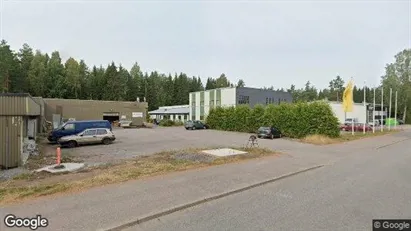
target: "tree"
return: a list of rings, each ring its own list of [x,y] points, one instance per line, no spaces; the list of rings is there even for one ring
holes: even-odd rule
[[[29,92],[30,87],[28,83],[28,79],[29,71],[34,55],[33,50],[29,45],[25,43],[21,49],[19,51],[17,55],[19,59],[20,63],[21,71],[21,77],[19,81],[19,85],[21,86],[21,91],[24,92]]]
[[[224,73],[222,73],[219,78],[216,79],[216,88],[221,88],[230,87],[231,85],[230,81],[227,78]]]
[[[241,79],[239,79],[236,86],[239,87],[245,87],[245,82]]]
[[[406,49],[395,55],[395,62],[386,65],[385,71],[385,75],[381,79],[382,86],[384,87],[384,101],[389,100],[389,89],[392,88],[393,92],[398,91],[398,100],[399,114],[402,115],[404,120],[406,119],[411,123],[411,114],[409,109],[411,106],[411,49]]]
[[[51,57],[47,65],[46,90],[46,95],[47,97],[56,98],[60,98],[65,96],[66,92],[64,80],[65,75],[64,70],[65,72],[64,67],[58,51],[54,51],[51,55]]]
[[[80,96],[82,87],[82,82],[80,78],[80,68],[79,64],[75,59],[70,57],[66,62],[65,65],[65,81],[64,85],[65,85],[67,90],[65,94],[66,98],[73,98],[77,99]]]
[[[46,96],[47,91],[48,91],[46,82],[48,73],[47,72],[47,56],[42,54],[39,50],[37,50],[32,60],[29,71],[28,72],[28,77],[29,93],[34,96],[39,96],[43,97]]]
[[[329,90],[330,88],[328,99],[332,101],[341,101],[342,99],[342,95],[344,87],[344,82],[340,76],[337,76],[337,77],[329,82]]]

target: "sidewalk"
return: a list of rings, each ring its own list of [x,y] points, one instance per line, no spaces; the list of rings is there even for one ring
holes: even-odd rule
[[[222,193],[244,187],[270,179],[318,165],[325,164],[332,160],[328,156],[314,153],[306,153],[304,154],[287,154],[225,165],[174,173],[115,185],[110,185],[93,189],[80,193],[49,198],[44,198],[18,205],[9,206],[2,208],[0,213],[1,219],[7,214],[13,214],[19,217],[33,217],[38,214],[49,220],[50,225],[45,230],[91,230],[106,229],[132,221],[145,216]],[[2,220],[0,229],[7,230]]]

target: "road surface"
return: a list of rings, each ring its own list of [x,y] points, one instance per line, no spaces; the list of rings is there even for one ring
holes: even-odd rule
[[[372,219],[411,219],[411,139],[373,151],[358,152],[354,155],[318,169],[244,192],[206,203],[125,229],[129,231],[134,230],[140,231],[193,230],[199,231],[220,230],[331,230],[372,230]]]

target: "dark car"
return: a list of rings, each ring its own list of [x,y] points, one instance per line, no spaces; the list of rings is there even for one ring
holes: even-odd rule
[[[69,121],[63,124],[49,133],[48,138],[49,142],[55,142],[62,137],[67,136],[78,134],[86,129],[97,128],[106,128],[111,130],[109,131],[112,131],[112,127],[110,122],[106,120],[85,120],[83,121]]]
[[[210,128],[206,124],[202,122],[197,120],[193,121],[190,120],[185,122],[184,126],[186,129],[187,130],[204,129],[206,129]]]
[[[282,136],[282,134],[279,129],[278,129],[274,127],[260,127],[257,132],[258,139],[259,138],[271,138],[269,139],[277,138],[281,138]]]

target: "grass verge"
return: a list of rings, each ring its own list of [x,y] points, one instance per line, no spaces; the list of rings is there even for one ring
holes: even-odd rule
[[[311,135],[301,139],[302,142],[307,143],[318,145],[324,145],[340,143],[356,140],[366,138],[380,136],[394,133],[400,131],[398,130],[391,130],[389,131],[387,130],[382,132],[380,131],[375,131],[375,133],[369,132],[368,132],[364,134],[361,132],[357,132],[353,135],[349,132],[341,134],[340,137],[335,138],[331,138],[323,135]]]
[[[118,183],[140,178],[174,172],[203,167],[225,164],[250,159],[279,154],[272,150],[257,148],[248,149],[236,148],[234,149],[246,151],[248,154],[225,157],[216,157],[201,153],[201,149],[193,149],[163,152],[148,156],[142,156],[120,164],[107,167],[89,169],[88,171],[84,171],[62,175],[50,175],[45,178],[39,178],[38,174],[45,174],[41,173],[24,174],[8,181],[0,183],[0,204],[5,204],[14,203],[33,198],[60,193],[80,191],[94,187],[109,184]]]

